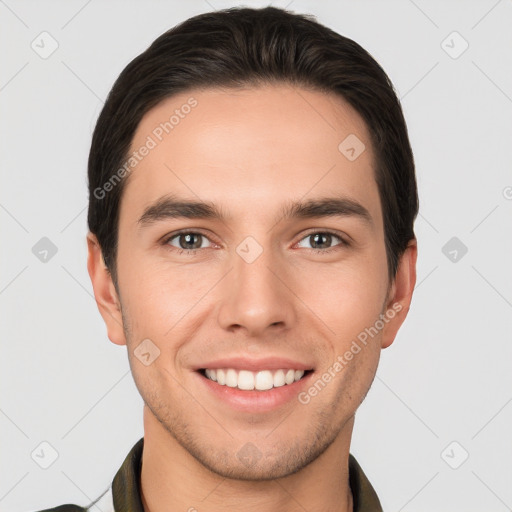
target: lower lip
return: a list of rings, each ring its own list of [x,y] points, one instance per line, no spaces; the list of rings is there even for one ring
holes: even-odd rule
[[[307,386],[314,372],[307,373],[302,379],[291,384],[275,387],[269,390],[264,391],[252,390],[247,391],[234,387],[219,384],[206,377],[199,372],[196,373],[198,377],[208,389],[223,402],[228,404],[232,408],[244,412],[268,412],[278,408],[293,400],[298,401],[298,394]]]

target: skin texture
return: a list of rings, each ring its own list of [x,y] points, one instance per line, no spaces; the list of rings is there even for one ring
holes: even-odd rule
[[[340,97],[318,92],[277,85],[234,90],[214,89],[188,91],[161,102],[142,119],[131,146],[138,149],[159,124],[193,96],[198,103],[138,164],[128,178],[120,209],[117,291],[103,262],[95,235],[88,235],[88,266],[97,302],[112,342],[127,347],[134,380],[144,400],[145,440],[141,481],[145,508],[151,512],[196,509],[211,510],[353,510],[348,478],[348,457],[355,413],[373,381],[382,348],[389,347],[408,312],[416,277],[416,244],[413,239],[401,260],[394,282],[388,282],[381,204],[374,176],[374,157],[366,126],[360,116]],[[348,349],[360,333],[371,326],[394,305],[399,310],[307,405],[293,399],[267,412],[238,411],[209,391],[195,370],[199,364],[223,357],[285,357],[308,364],[314,371],[309,382],[313,383]],[[371,224],[356,216],[282,219],[279,211],[288,201],[344,196],[360,203],[371,214]],[[143,225],[138,221],[146,208],[168,193],[179,199],[212,202],[224,213],[225,219],[164,219]],[[337,147],[351,133],[364,142],[366,149],[355,161],[349,161]],[[149,366],[143,365],[133,352],[144,339],[150,339],[161,353]],[[263,250],[256,260],[248,264],[235,249],[250,235]],[[167,239],[178,230],[186,228],[201,235],[195,255],[180,243],[180,238]],[[237,455],[249,442],[258,455],[251,464],[244,463]],[[339,232],[316,251],[312,233]]]

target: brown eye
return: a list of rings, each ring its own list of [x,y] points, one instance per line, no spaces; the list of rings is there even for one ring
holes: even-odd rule
[[[336,246],[340,246],[347,245],[345,241],[338,235],[330,232],[318,231],[319,232],[310,233],[299,242],[298,246],[308,248],[316,251],[320,251],[325,252],[326,250],[335,248]],[[309,243],[309,247],[304,245],[305,242]]]
[[[193,250],[197,249],[204,248],[203,243],[208,240],[205,236],[199,233],[191,232],[186,232],[177,234],[168,239],[166,243],[178,249],[189,250]]]
[[[311,244],[313,248],[326,248],[325,246],[331,247],[330,246],[332,242],[332,237],[333,236],[328,233],[315,233],[317,234],[310,235]]]

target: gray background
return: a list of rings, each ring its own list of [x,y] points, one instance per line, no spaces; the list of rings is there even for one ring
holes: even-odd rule
[[[289,0],[273,4],[317,16],[319,21],[360,43],[374,55],[391,77],[403,102],[417,165],[421,206],[416,228],[419,243],[418,282],[409,316],[392,347],[384,351],[373,387],[357,414],[352,449],[379,495],[386,511],[503,511],[512,509],[512,348],[511,337],[512,317],[512,0],[453,1],[321,2]],[[0,290],[1,324],[1,440],[0,511],[20,512],[69,502],[87,504],[107,487],[128,451],[142,435],[142,403],[129,372],[126,349],[110,343],[94,301],[86,267],[86,163],[92,130],[108,90],[124,66],[167,29],[194,14],[237,4],[218,1],[163,2],[91,1],[47,2],[0,0],[2,60],[0,82],[1,169],[0,218],[2,229]],[[45,254],[44,236],[51,240],[58,252]],[[41,442],[49,442],[59,456],[46,470],[39,466],[52,462],[52,450]],[[46,60],[39,53],[51,50],[52,38],[59,46]],[[251,2],[244,5],[263,6],[266,2]]]

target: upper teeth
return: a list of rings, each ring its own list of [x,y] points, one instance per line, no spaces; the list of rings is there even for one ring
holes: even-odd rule
[[[263,391],[282,386],[286,384],[290,384],[301,379],[304,374],[304,370],[296,370],[290,369],[286,370],[282,369],[277,370],[274,374],[269,370],[265,370],[254,372],[246,370],[224,369],[205,369],[205,376],[221,385],[225,385],[231,387],[237,387],[242,390],[259,390]]]

